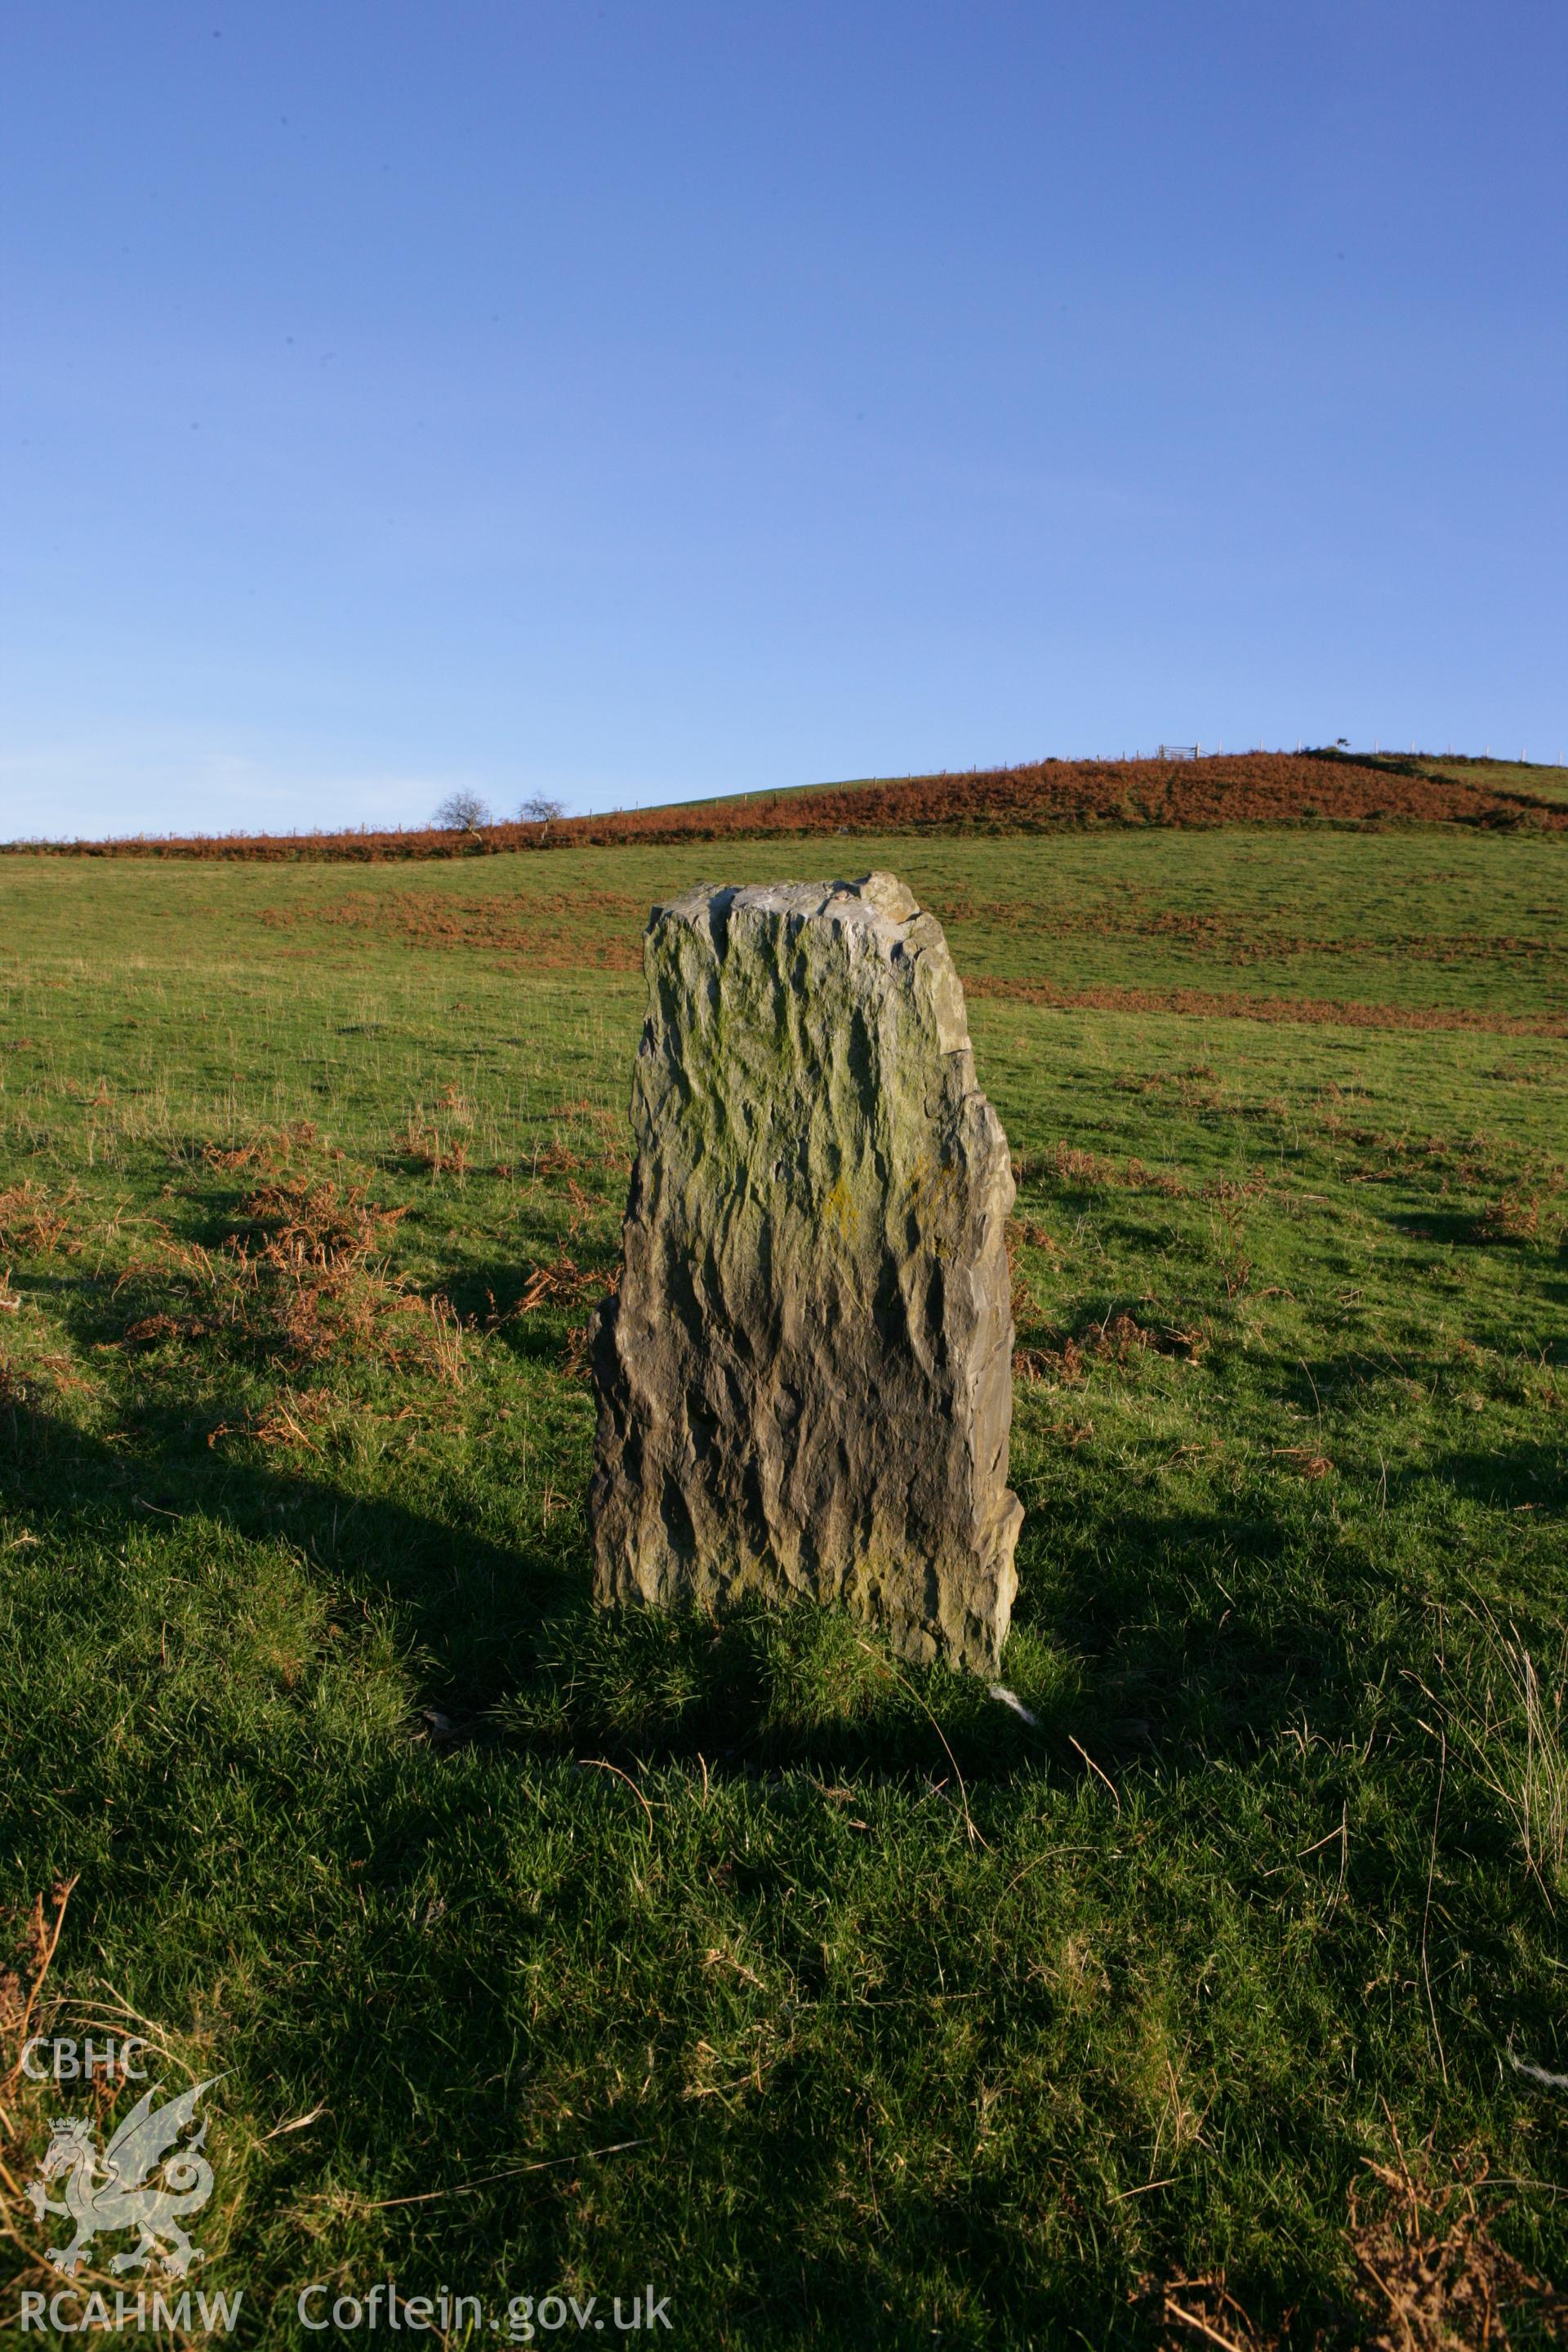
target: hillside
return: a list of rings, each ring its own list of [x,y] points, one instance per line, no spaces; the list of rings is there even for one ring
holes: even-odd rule
[[[1451,774],[1417,762],[1362,761],[1330,752],[1245,754],[1193,761],[1041,761],[1004,769],[819,786],[565,819],[547,825],[508,822],[472,834],[439,829],[241,836],[133,837],[99,842],[15,842],[0,847],[47,855],[286,861],[300,859],[372,863],[466,857],[510,850],[832,835],[847,830],[944,834],[1019,834],[1088,826],[1206,828],[1235,824],[1455,824],[1492,829],[1568,829],[1568,803],[1500,784],[1484,766],[1453,762]]]
[[[1564,1700],[1568,965],[1560,830],[1257,828],[855,833],[816,850],[650,843],[420,867],[6,859],[0,869],[0,1609],[22,1671],[0,1681],[0,1815],[17,1964],[0,1953],[0,2213],[23,2286],[53,2293],[48,2230],[17,2192],[47,2143],[58,2090],[17,2071],[26,2032],[96,2037],[129,2011],[174,2083],[215,2078],[203,2286],[244,2287],[246,2343],[292,2343],[301,2279],[460,2288],[500,2315],[521,2291],[671,2297],[672,2343],[738,2352],[1087,2344],[1152,2352],[1173,2340],[1363,2347],[1460,2212],[1459,2287],[1506,2302],[1511,2343],[1548,2341],[1542,2278],[1568,2279],[1563,1973]],[[595,1422],[583,1330],[617,1270],[647,905],[718,866],[739,880],[825,864],[899,871],[949,929],[984,1083],[1016,1158],[1014,1485],[1027,1510],[1005,1678],[1027,1718],[967,1675],[905,1673],[833,1614],[603,1618],[592,1608],[582,1515]]]
[[[1476,783],[1504,793],[1522,793],[1554,802],[1568,802],[1568,766],[1556,763],[1542,763],[1496,760],[1489,757],[1447,757],[1428,759],[1423,756],[1418,763],[1429,773]]]

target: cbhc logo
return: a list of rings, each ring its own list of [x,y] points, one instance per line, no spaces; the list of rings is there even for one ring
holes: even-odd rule
[[[74,2038],[34,2036],[24,2046],[21,2058],[22,2070],[35,2082],[91,2080],[100,2075],[109,2082],[118,2078],[146,2080],[146,2070],[133,2061],[148,2046],[142,2037],[109,2037],[100,2045],[89,2038],[79,2043]],[[39,2053],[49,2053],[47,2063],[33,2063]]]

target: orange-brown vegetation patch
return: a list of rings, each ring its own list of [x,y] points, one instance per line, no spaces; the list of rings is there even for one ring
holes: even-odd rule
[[[1336,1108],[1341,1091],[1334,1087],[1318,1121],[1323,1133],[1335,1142],[1351,1145],[1370,1157],[1345,1171],[1351,1181],[1370,1184],[1397,1183],[1413,1177],[1436,1177],[1445,1195],[1452,1186],[1464,1192],[1489,1192],[1494,1196],[1471,1216],[1466,1238],[1478,1244],[1528,1243],[1554,1245],[1568,1236],[1568,1214],[1563,1198],[1568,1188],[1568,1166],[1542,1152],[1508,1153],[1491,1137],[1479,1133],[1466,1140],[1405,1135],[1346,1122]]]
[[[1533,936],[1473,931],[1315,936],[1266,929],[1254,918],[1162,908],[1146,914],[1100,908],[1078,912],[1045,908],[1037,898],[988,902],[949,898],[939,909],[947,925],[975,922],[988,929],[1027,932],[1033,940],[1091,937],[1120,940],[1173,940],[1202,950],[1208,959],[1243,966],[1291,957],[1351,957],[1459,963],[1564,960],[1568,950],[1563,942]]]
[[[171,1339],[183,1343],[205,1336],[212,1327],[193,1315],[174,1316],[163,1309],[137,1318],[125,1327],[122,1338],[126,1346],[154,1347]]]
[[[0,1192],[0,1249],[29,1256],[50,1256],[58,1252],[75,1253],[81,1244],[70,1238],[68,1211],[75,1200],[74,1187],[59,1205],[54,1202],[41,1183],[26,1181]]]
[[[312,1150],[318,1141],[318,1131],[311,1121],[301,1119],[287,1123],[277,1129],[260,1129],[244,1141],[226,1146],[209,1141],[202,1146],[202,1158],[208,1166],[229,1172],[252,1168],[272,1170],[297,1153]]]
[[[1096,1364],[1125,1367],[1148,1350],[1192,1362],[1198,1361],[1211,1337],[1206,1327],[1185,1328],[1162,1323],[1147,1323],[1123,1309],[1088,1325],[1075,1335],[1050,1334],[1042,1344],[1019,1347],[1014,1356],[1014,1370],[1024,1378],[1066,1387],[1079,1384]]]
[[[242,1210],[250,1228],[260,1236],[258,1262],[298,1280],[348,1274],[367,1263],[384,1244],[407,1210],[382,1208],[367,1202],[360,1186],[341,1191],[333,1181],[313,1183],[303,1174],[282,1181],[262,1183],[246,1201]],[[237,1234],[236,1246],[243,1258],[249,1252],[249,1234]]]
[[[1403,1006],[1296,996],[1265,996],[1189,988],[1136,988],[1104,985],[1071,990],[1049,982],[981,977],[964,981],[968,996],[997,998],[1065,1010],[1092,1009],[1141,1013],[1172,1013],[1293,1024],[1323,1024],[1372,1029],[1430,1031],[1477,1031],[1505,1034],[1568,1036],[1568,1021],[1553,1015],[1516,1015],[1464,1007]]]
[[[36,2161],[35,2152],[47,2126],[47,2093],[32,2084],[20,2062],[29,2033],[52,2028],[52,2005],[45,1988],[63,1931],[66,1910],[77,1879],[56,1881],[47,1904],[40,1895],[28,1908],[12,1903],[0,1909],[0,2075],[6,2092],[0,2105],[0,2175],[11,2185]],[[45,2270],[42,2259],[30,2253],[8,2222],[6,2232],[21,2258],[21,2277],[26,2284],[59,2275]],[[100,2074],[94,2084],[107,2100],[111,2086]],[[0,1370],[0,1401],[4,1398],[3,1374]]]
[[[1315,2315],[1287,2310],[1273,2327],[1250,2315],[1222,2270],[1144,2281],[1136,2297],[1155,2325],[1154,2342],[1162,2352],[1207,2344],[1229,2352],[1508,2352],[1516,2340],[1509,2321],[1529,2318],[1531,2341],[1558,2341],[1568,2316],[1568,2298],[1500,2245],[1493,2226],[1506,2210],[1490,2191],[1484,2171],[1469,2181],[1458,2170],[1447,2184],[1434,2181],[1429,2165],[1412,2172],[1402,2158],[1397,2168],[1370,2164],[1373,2190],[1351,2192],[1346,2241],[1354,2277],[1349,2295],[1326,2293]]]
[[[300,1371],[341,1355],[430,1372],[454,1385],[462,1372],[462,1333],[458,1318],[445,1297],[425,1297],[385,1263],[384,1248],[405,1210],[383,1208],[366,1200],[363,1188],[313,1180],[304,1171],[263,1181],[243,1201],[235,1228],[218,1249],[172,1244],[128,1267],[117,1286],[136,1307],[121,1335],[127,1344],[153,1349],[173,1344],[178,1351],[198,1339],[265,1357]],[[243,1162],[249,1151],[243,1145],[230,1157]]]
[[[490,1328],[527,1317],[542,1307],[575,1306],[590,1300],[596,1302],[618,1290],[621,1270],[618,1265],[606,1273],[603,1267],[581,1267],[567,1251],[561,1250],[554,1260],[532,1268],[515,1304],[506,1311],[496,1310],[492,1301],[491,1313],[486,1319]]]
[[[1044,1152],[1015,1154],[1011,1164],[1018,1185],[1051,1181],[1071,1191],[1125,1191],[1153,1193],[1169,1199],[1200,1198],[1223,1207],[1258,1197],[1269,1190],[1268,1175],[1257,1169],[1241,1177],[1217,1175],[1192,1186],[1170,1170],[1149,1168],[1136,1156],[1121,1164],[1101,1154],[1059,1140]],[[1039,1228],[1025,1225],[1009,1228],[1031,1244],[1055,1251],[1058,1245]]]
[[[1500,2246],[1491,2227],[1501,2211],[1482,2171],[1471,2180],[1456,2166],[1447,2182],[1437,2179],[1431,2160],[1417,2158],[1414,2170],[1400,2153],[1397,2166],[1369,2165],[1377,2186],[1367,2201],[1352,2193],[1349,2232],[1368,2330],[1363,2340],[1370,2352],[1507,2352],[1511,2341],[1507,2315],[1527,2313],[1545,2340],[1561,2340],[1558,2331],[1568,2322],[1568,2298]]]
[[[626,1148],[627,1126],[626,1116],[583,1098],[553,1107],[544,1115],[556,1124],[552,1141],[537,1163],[540,1173],[572,1172],[584,1167],[596,1166],[629,1175],[632,1162]],[[568,1134],[574,1122],[585,1134],[581,1156],[560,1131],[563,1123]]]
[[[1194,761],[1069,761],[1050,760],[995,770],[726,799],[535,824],[506,823],[472,833],[436,830],[9,844],[5,848],[25,854],[218,859],[386,861],[443,859],[595,845],[918,831],[1016,833],[1087,824],[1205,827],[1238,823],[1456,824],[1469,826],[1568,830],[1568,806],[1466,776],[1447,776],[1411,761],[1378,766],[1324,754],[1258,753]]]
[[[535,1145],[523,1160],[496,1164],[491,1172],[500,1177],[520,1176],[525,1166],[534,1178],[566,1178],[568,1193],[576,1203],[584,1198],[571,1180],[579,1173],[629,1175],[631,1167],[626,1118],[604,1107],[581,1099],[551,1108],[543,1116],[552,1125],[548,1141]]]
[[[355,892],[319,908],[265,908],[260,919],[268,929],[288,929],[302,923],[325,922],[336,928],[375,932],[420,950],[498,950],[532,969],[581,969],[590,936],[595,966],[616,970],[641,969],[641,933],[650,908],[647,897],[610,892],[556,893],[522,900],[512,897],[458,899],[424,891],[382,893]]]
[[[462,1177],[470,1166],[468,1142],[459,1135],[444,1132],[438,1120],[422,1120],[414,1114],[409,1114],[396,1156],[412,1171],[432,1174],[452,1173]]]
[[[301,1447],[317,1454],[322,1450],[318,1441],[322,1425],[342,1411],[342,1401],[329,1391],[284,1389],[281,1395],[245,1421],[234,1423],[220,1423],[208,1433],[209,1447],[226,1436],[244,1436],[266,1447]]]
[[[1285,1461],[1298,1475],[1310,1479],[1317,1479],[1332,1475],[1333,1465],[1331,1459],[1314,1447],[1297,1446],[1271,1448],[1273,1457]]]
[[[1121,1189],[1152,1191],[1171,1197],[1184,1197],[1189,1188],[1171,1171],[1147,1169],[1139,1159],[1130,1160],[1124,1167],[1099,1154],[1059,1140],[1046,1152],[1016,1154],[1013,1164],[1016,1181],[1024,1183],[1044,1178],[1081,1189]]]
[[[1552,1204],[1537,1194],[1515,1192],[1494,1201],[1479,1213],[1474,1223],[1474,1237],[1479,1244],[1540,1241],[1561,1244],[1566,1227],[1562,1214],[1554,1213]]]

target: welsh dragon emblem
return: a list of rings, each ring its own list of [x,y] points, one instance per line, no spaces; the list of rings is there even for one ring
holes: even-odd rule
[[[180,2137],[193,2121],[201,2095],[221,2078],[212,2078],[154,2108],[157,2085],[148,2091],[118,2126],[100,2155],[90,2116],[56,2117],[37,2179],[25,2191],[40,2221],[47,2212],[71,2220],[75,2233],[69,2244],[47,2249],[47,2260],[67,2276],[79,2269],[98,2232],[138,2231],[137,2244],[111,2258],[110,2269],[117,2274],[159,2261],[163,2273],[181,2278],[202,2255],[181,2226],[181,2218],[202,2209],[214,2189],[214,2173],[202,2150],[207,2131],[205,2120],[188,2140]],[[64,2201],[49,2199],[46,2184],[65,2175]]]

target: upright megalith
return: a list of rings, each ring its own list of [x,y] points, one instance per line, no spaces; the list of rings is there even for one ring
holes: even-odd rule
[[[852,882],[695,889],[652,913],[644,947],[649,1003],[632,1091],[636,1145],[620,1290],[598,1310],[592,1340],[599,1412],[590,1509],[599,1601],[718,1604],[749,1596],[842,1602],[887,1633],[902,1655],[994,1670],[1009,1622],[1021,1505],[1006,1486],[1013,1330],[1004,1223],[1016,1195],[1003,1128],[976,1082],[962,991],[940,925],[890,874]]]

